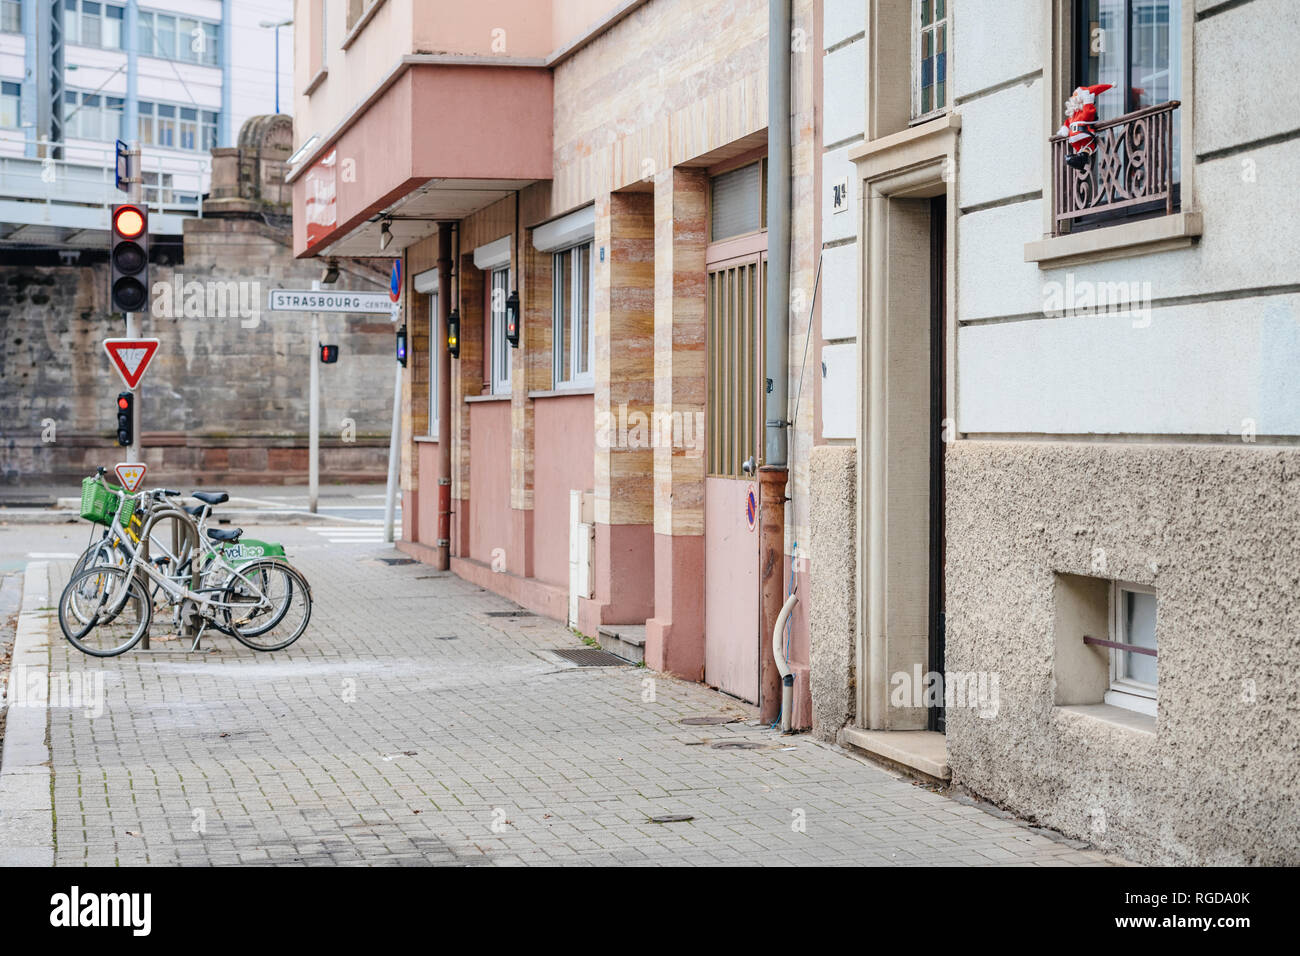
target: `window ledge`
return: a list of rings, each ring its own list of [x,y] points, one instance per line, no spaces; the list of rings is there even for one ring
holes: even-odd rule
[[[1189,247],[1199,238],[1202,232],[1202,215],[1198,212],[1181,212],[1175,214],[1042,239],[1025,244],[1024,261],[1037,263],[1041,269],[1072,266]]]
[[[469,403],[489,402],[500,401],[510,401],[512,397],[510,394],[486,394],[488,395],[468,396],[464,396],[464,402]]]
[[[341,45],[342,49],[346,51],[355,41],[358,35],[363,31],[375,14],[384,4],[385,0],[374,0],[374,2],[363,11],[356,22],[348,31]]]
[[[310,96],[328,76],[328,67],[322,67],[309,81],[304,89],[304,95]]]
[[[434,435],[425,435],[423,436],[413,436],[413,441],[417,443],[431,443],[436,444],[439,440],[438,436]]]
[[[1115,727],[1140,733],[1154,737],[1156,733],[1156,718],[1138,712],[1108,704],[1088,704],[1086,705],[1067,705],[1057,706],[1054,710],[1073,715],[1079,715],[1085,720],[1100,721]]]
[[[594,396],[594,386],[581,386],[579,387],[565,387],[549,390],[530,391],[527,396],[531,399],[578,396]]]

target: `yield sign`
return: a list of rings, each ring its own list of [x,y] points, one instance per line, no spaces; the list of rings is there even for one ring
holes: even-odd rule
[[[141,485],[148,467],[143,463],[118,463],[115,467],[115,471],[120,482],[127,492],[134,494]]]
[[[105,349],[128,389],[135,390],[159,346],[159,339],[110,338],[103,341]]]

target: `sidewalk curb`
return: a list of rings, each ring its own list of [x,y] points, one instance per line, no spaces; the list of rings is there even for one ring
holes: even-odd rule
[[[7,712],[3,759],[0,765],[0,866],[50,866],[54,865],[51,756],[47,742],[48,701],[25,701]],[[33,684],[49,687],[50,611],[39,610],[48,604],[48,564],[44,561],[28,562],[24,576],[22,603],[15,634],[11,679],[17,674],[27,687]]]
[[[355,525],[376,525],[382,523],[367,519],[360,519],[294,510],[252,509],[222,509],[213,515],[218,520],[234,522],[259,522],[272,525],[302,525],[334,522],[346,526]],[[41,509],[0,509],[0,525],[37,525],[75,523],[82,521],[79,512]]]

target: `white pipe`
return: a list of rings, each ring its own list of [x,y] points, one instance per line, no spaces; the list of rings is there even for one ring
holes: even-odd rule
[[[787,598],[777,618],[774,628],[772,640],[772,648],[775,662],[782,679],[782,705],[780,721],[781,733],[790,733],[792,722],[793,674],[786,661],[782,645],[781,636],[791,612],[798,599],[796,594],[791,593]]]

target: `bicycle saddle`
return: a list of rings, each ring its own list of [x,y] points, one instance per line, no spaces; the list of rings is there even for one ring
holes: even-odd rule
[[[202,504],[198,505],[192,506],[183,506],[183,509],[194,517],[199,517],[207,506]]]
[[[208,537],[215,541],[230,542],[237,541],[242,534],[242,528],[224,529],[218,529],[208,528],[207,533]]]
[[[229,500],[229,495],[224,492],[193,492],[192,497],[207,504],[212,505],[223,503]]]

